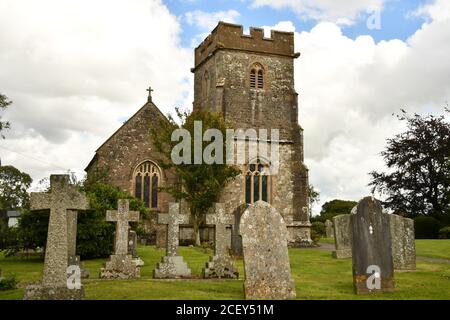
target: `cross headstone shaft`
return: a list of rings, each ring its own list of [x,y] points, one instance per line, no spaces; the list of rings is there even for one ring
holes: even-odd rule
[[[115,255],[128,255],[128,239],[129,221],[139,221],[139,211],[129,211],[129,199],[118,199],[118,210],[108,210],[106,216],[106,221],[112,221],[117,222],[116,226],[115,239]]]
[[[169,214],[159,214],[158,219],[158,223],[167,225],[167,237],[166,256],[177,256],[177,252],[179,244],[179,224],[189,224],[189,215],[180,214],[180,203],[169,203]]]
[[[44,267],[43,280],[42,282],[43,286],[48,286],[65,287],[67,284],[67,274],[66,272],[68,260],[68,239],[67,210],[87,210],[89,207],[89,202],[85,195],[78,191],[77,188],[69,184],[70,179],[68,175],[50,175],[50,193],[31,193],[30,200],[30,206],[31,210],[50,210],[48,232]]]
[[[215,203],[215,214],[206,214],[206,225],[215,225],[215,255],[219,256],[223,256],[228,255],[228,250],[227,231],[226,229],[228,225],[233,225],[234,221],[234,216],[229,214],[225,214],[225,205],[222,203]]]

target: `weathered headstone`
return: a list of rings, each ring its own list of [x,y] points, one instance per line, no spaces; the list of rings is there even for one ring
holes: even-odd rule
[[[134,259],[138,258],[137,251],[137,234],[135,231],[131,230],[129,230],[128,235],[128,254],[132,256]]]
[[[352,255],[353,277],[354,289],[357,294],[362,294],[382,292],[390,292],[394,291],[394,274],[389,217],[382,209],[381,203],[373,197],[366,197],[359,202],[356,210],[356,214],[351,214],[352,244]]]
[[[328,238],[334,237],[333,224],[330,220],[326,220],[325,222],[325,226],[326,236]]]
[[[183,257],[178,255],[179,237],[179,224],[189,224],[189,215],[180,214],[180,203],[169,203],[169,214],[160,214],[158,218],[158,223],[167,225],[167,231],[166,254],[162,259],[160,263],[158,263],[153,273],[154,278],[174,278],[191,277],[191,270],[183,259]]]
[[[384,213],[384,214],[389,216],[390,222],[390,229],[393,261],[395,270],[416,270],[416,265],[415,240],[414,233],[414,223],[412,219],[402,217],[397,215]],[[334,231],[335,235],[335,251],[333,251],[333,256],[339,259],[352,257],[352,231],[350,227],[350,215],[346,214],[333,217],[335,227]],[[352,214],[356,214],[356,207],[353,207]]]
[[[68,266],[76,266],[80,267],[81,271],[81,278],[89,278],[89,271],[84,268],[84,264],[80,261],[80,256],[76,255],[76,248],[77,228],[77,224],[78,212],[75,210],[67,210],[67,221],[68,243]]]
[[[351,258],[352,254],[352,237],[350,225],[350,214],[343,214],[333,217],[334,233],[335,247],[335,251],[332,252],[333,257],[340,259],[347,258]]]
[[[234,219],[232,226],[231,235],[231,249],[232,255],[237,256],[243,256],[242,239],[240,235],[240,220],[242,215],[246,208],[246,204],[239,206],[235,209],[233,213]]]
[[[141,267],[144,266],[144,262],[138,255],[137,249],[137,245],[138,239],[136,231],[130,230],[129,229],[128,238],[128,254],[132,256],[132,257],[136,262],[137,266]]]
[[[225,213],[225,205],[222,203],[216,203],[213,208],[214,213],[210,213],[206,215],[206,225],[215,225],[214,248],[214,255],[207,264],[205,269],[203,271],[204,278],[228,278],[235,279],[239,277],[239,274],[229,254],[229,246],[230,235],[227,231],[227,226],[233,224],[234,216]]]
[[[244,290],[246,299],[287,299],[296,297],[295,285],[291,275],[291,271],[288,254],[287,233],[287,228],[284,220],[278,212],[266,202],[259,201],[247,208],[241,218],[240,232],[242,237],[245,275]]]
[[[389,215],[390,221],[390,230],[392,242],[392,250],[394,269],[397,270],[416,270],[416,264],[415,240],[414,229],[414,221],[411,219],[392,214]]]
[[[100,274],[100,278],[107,279],[123,279],[140,278],[140,269],[133,257],[128,254],[128,241],[129,221],[139,221],[139,212],[129,210],[129,199],[120,199],[118,202],[118,210],[107,210],[106,220],[116,222],[115,241],[115,250],[113,255],[111,255],[109,261],[106,262],[104,268],[101,269]]]
[[[89,207],[89,202],[85,195],[79,192],[76,187],[69,184],[70,179],[68,175],[50,175],[50,193],[31,193],[31,210],[46,210],[50,209],[50,213],[42,284],[27,287],[24,297],[27,300],[67,300],[82,299],[84,296],[84,290],[81,284],[73,287],[68,284],[68,233],[67,210],[87,210]]]

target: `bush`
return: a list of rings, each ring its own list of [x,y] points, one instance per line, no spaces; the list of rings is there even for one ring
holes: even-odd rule
[[[450,239],[450,226],[446,226],[448,227],[441,228],[439,231],[439,239]]]
[[[414,218],[415,238],[418,239],[437,239],[439,234],[439,230],[441,226],[440,222],[436,219],[432,217],[428,216],[421,216]]]
[[[17,288],[17,284],[18,282],[15,275],[13,274],[11,274],[3,278],[0,277],[0,291],[9,290],[13,290]]]
[[[318,245],[319,242],[322,237],[322,235],[313,229],[311,229],[311,239],[314,245]]]
[[[319,221],[314,221],[316,222],[312,222],[312,225],[311,230],[313,230],[318,234],[322,236],[325,236],[326,232],[325,224],[324,223]]]

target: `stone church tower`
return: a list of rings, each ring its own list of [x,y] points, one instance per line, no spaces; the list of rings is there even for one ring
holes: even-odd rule
[[[267,176],[264,172],[262,159],[249,159],[249,163],[241,167],[242,175],[229,185],[223,195],[221,202],[226,203],[228,212],[235,215],[237,224],[246,204],[260,200],[267,201],[281,213],[287,223],[292,245],[310,245],[310,226],[308,208],[308,170],[304,164],[303,141],[303,130],[298,123],[298,96],[294,87],[294,60],[301,55],[294,52],[294,33],[273,31],[270,38],[265,38],[263,29],[250,28],[250,35],[244,35],[242,26],[221,22],[212,32],[195,50],[195,67],[191,70],[194,74],[194,109],[201,109],[222,112],[226,120],[233,125],[235,129],[268,129],[279,129],[279,136],[277,141],[269,139],[269,143],[279,142],[279,169],[276,175]],[[233,233],[234,246],[239,246],[236,229]]]
[[[194,84],[194,108],[220,112],[235,129],[268,129],[279,129],[279,136],[275,140],[270,136],[266,139],[271,146],[276,141],[279,146],[279,170],[274,174],[268,174],[265,168],[268,164],[267,159],[251,159],[240,167],[242,174],[226,187],[221,200],[226,206],[226,212],[235,216],[235,226],[232,230],[231,247],[239,253],[241,244],[238,230],[240,217],[248,204],[263,200],[275,207],[285,219],[289,232],[289,243],[294,246],[311,244],[308,206],[308,170],[304,164],[303,143],[303,131],[298,122],[298,97],[294,87],[294,59],[300,56],[294,52],[294,33],[272,31],[270,38],[265,38],[262,29],[250,28],[250,35],[244,35],[242,26],[220,22],[208,37],[195,49]],[[160,165],[163,159],[154,146],[149,134],[151,128],[156,129],[166,118],[152,101],[151,92],[146,104],[96,150],[95,156],[86,168],[88,177],[106,174],[109,182],[143,200],[150,210],[152,218],[147,229],[155,234],[157,244],[162,245],[165,241],[164,228],[155,224],[156,214],[168,212],[168,203],[173,200],[171,196],[159,191],[159,187],[171,186],[176,180],[171,171],[164,170]],[[180,237],[182,241],[192,239],[192,227],[180,226]],[[213,228],[205,228],[201,234],[202,240],[209,240],[213,235]]]

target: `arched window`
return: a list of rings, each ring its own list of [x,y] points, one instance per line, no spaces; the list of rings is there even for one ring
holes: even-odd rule
[[[269,203],[269,193],[270,179],[268,166],[260,163],[259,159],[255,164],[249,164],[247,170],[245,177],[245,195],[246,203],[249,204],[255,203],[256,201],[261,200]]]
[[[251,67],[250,74],[250,87],[252,88],[263,89],[264,87],[264,69],[262,65],[258,63],[256,63]]]
[[[141,199],[145,203],[146,207],[151,208],[158,208],[158,188],[160,180],[160,174],[159,170],[156,165],[149,161],[146,161],[138,166],[134,173],[135,191],[135,197]]]
[[[209,73],[206,71],[203,77],[203,83],[202,87],[203,95],[204,98],[208,97],[209,93],[210,86],[210,82]]]

